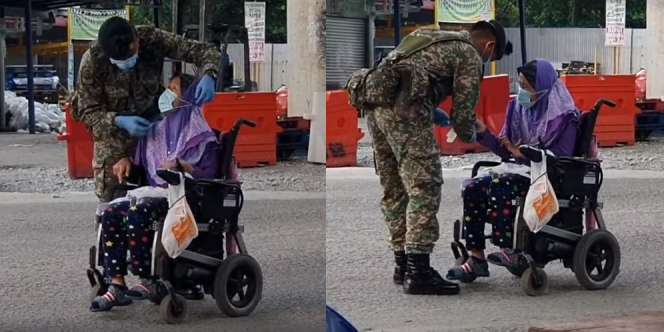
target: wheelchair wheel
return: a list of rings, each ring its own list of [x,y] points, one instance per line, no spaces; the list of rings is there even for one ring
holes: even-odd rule
[[[185,299],[181,296],[177,294],[173,297],[168,293],[163,299],[160,305],[160,314],[161,318],[169,324],[175,324],[180,323],[186,319],[187,313],[187,304]]]
[[[168,296],[168,291],[162,282],[157,282],[155,286],[155,292],[150,294],[149,298],[150,302],[151,302],[156,305],[160,305],[164,299],[167,294]]]
[[[573,262],[573,270],[579,283],[585,288],[589,290],[593,290],[604,289],[611,285],[619,273],[620,265],[620,248],[618,243],[614,236],[610,232],[603,230],[594,230],[582,236],[575,248]]]
[[[262,296],[263,279],[262,272],[258,263],[251,256],[243,254],[229,256],[219,267],[215,276],[214,289],[213,294],[219,309],[225,314],[231,317],[246,316],[250,314],[256,307]]]
[[[534,270],[530,267],[523,272],[521,279],[521,285],[523,290],[527,295],[532,296],[539,296],[545,294],[548,290],[548,278],[544,270],[536,267]]]

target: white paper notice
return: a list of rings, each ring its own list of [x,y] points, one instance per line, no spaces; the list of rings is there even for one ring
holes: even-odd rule
[[[266,22],[265,17],[266,7],[265,2],[245,2],[245,26],[247,29],[249,48],[249,52],[250,62],[265,62],[265,38]]]
[[[625,23],[626,9],[625,0],[606,0],[606,23],[605,42],[605,46],[625,46]]]

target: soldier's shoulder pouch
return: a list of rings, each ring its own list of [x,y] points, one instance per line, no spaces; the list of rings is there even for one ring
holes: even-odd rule
[[[367,110],[371,110],[377,107],[393,105],[399,82],[398,72],[397,74],[390,65],[382,63],[372,68],[366,68],[360,69],[352,73],[345,87],[349,94],[351,105],[359,109]]]

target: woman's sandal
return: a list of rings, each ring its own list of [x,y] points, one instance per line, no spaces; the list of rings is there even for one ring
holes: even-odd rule
[[[496,252],[492,253],[487,256],[487,260],[492,264],[509,268],[517,268],[522,266],[521,259],[519,252],[508,248],[506,248]]]
[[[133,300],[143,300],[148,299],[155,289],[155,285],[154,281],[147,279],[143,279],[141,278],[138,284],[126,291],[127,297]]]
[[[473,282],[476,278],[481,277],[486,277],[490,276],[487,261],[471,256],[466,262],[449,270],[448,271],[446,278],[450,280],[458,280],[462,282],[467,283]]]
[[[131,304],[132,300],[126,296],[127,287],[121,285],[111,284],[108,289],[108,290],[104,295],[98,296],[92,301],[90,308],[92,312],[106,311],[110,310],[114,306],[125,306]]]

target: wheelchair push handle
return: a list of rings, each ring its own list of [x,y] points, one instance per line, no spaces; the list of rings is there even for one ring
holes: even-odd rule
[[[598,111],[602,108],[601,107],[605,105],[611,107],[611,108],[615,108],[616,107],[616,103],[613,101],[608,99],[604,99],[602,98],[597,101],[593,107],[593,111]]]
[[[253,128],[256,127],[256,123],[252,121],[244,119],[240,119],[236,122],[235,127],[236,128],[238,128],[244,125],[248,126]]]

